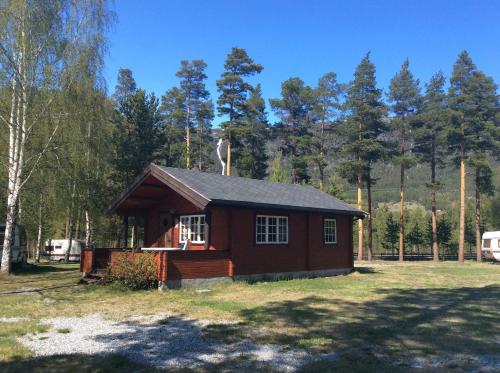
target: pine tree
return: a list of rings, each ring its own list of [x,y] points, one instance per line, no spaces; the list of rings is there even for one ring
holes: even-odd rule
[[[417,253],[420,254],[420,250],[421,246],[425,242],[425,238],[424,233],[420,227],[420,225],[417,220],[414,224],[407,236],[407,240],[410,246],[412,247],[416,247],[417,249]]]
[[[269,176],[269,180],[273,182],[283,183],[287,183],[291,182],[285,171],[283,167],[282,160],[282,151],[280,150],[276,152],[275,157],[272,164]]]
[[[414,79],[412,74],[409,69],[409,63],[407,58],[403,64],[400,71],[391,80],[388,99],[392,103],[391,109],[395,116],[393,121],[397,128],[397,133],[399,141],[399,153],[396,158],[400,165],[400,214],[399,221],[400,225],[399,242],[399,260],[404,261],[404,192],[405,170],[411,167],[415,160],[408,154],[409,146],[411,143],[411,122],[420,105],[420,94],[419,81]]]
[[[181,168],[185,166],[186,161],[184,133],[186,125],[186,121],[185,98],[183,93],[179,88],[175,87],[166,92],[162,97],[159,110],[162,120],[160,130],[160,141],[162,145],[159,151],[159,155],[166,166],[176,167]]]
[[[159,147],[159,134],[161,119],[159,112],[159,103],[157,98],[153,94],[147,95],[144,90],[138,89],[134,94],[127,98],[119,107],[115,121],[117,128],[117,135],[115,139],[117,143],[117,153],[115,162],[119,180],[121,180],[121,188],[131,183],[136,176],[138,176],[149,163],[155,160],[157,151]]]
[[[221,126],[224,130],[225,136],[228,142],[227,167],[227,174],[231,175],[231,157],[234,153],[237,159],[242,146],[242,142],[239,136],[241,128],[243,125],[243,119],[248,113],[248,105],[247,101],[253,89],[253,87],[247,82],[244,79],[261,72],[264,68],[259,64],[257,64],[250,58],[245,50],[240,48],[232,48],[231,52],[227,57],[224,66],[224,71],[220,79],[216,82],[218,91],[220,94],[217,103],[217,109],[220,116],[226,116],[228,120],[224,121]]]
[[[325,169],[327,165],[326,159],[329,149],[329,145],[327,135],[327,129],[331,129],[339,118],[341,111],[341,106],[340,99],[343,92],[343,86],[338,83],[336,73],[330,72],[321,77],[315,90],[315,109],[317,120],[319,123],[319,129],[314,132],[313,145],[317,154],[312,157],[317,165],[319,172],[319,189],[324,190],[325,174]]]
[[[492,172],[487,155],[489,153],[495,156],[500,148],[500,128],[497,115],[500,113],[500,109],[497,91],[497,86],[492,79],[479,71],[474,73],[469,82],[469,91],[474,105],[474,109],[471,113],[471,123],[474,128],[474,132],[476,136],[472,145],[472,153],[470,159],[471,166],[475,168],[475,197],[476,201],[475,212],[475,229],[476,259],[479,263],[482,259],[481,244],[481,194],[493,195],[495,190],[492,179]]]
[[[200,171],[204,171],[213,163],[210,157],[213,147],[212,145],[213,139],[211,130],[212,126],[212,121],[214,117],[214,108],[211,100],[208,100],[201,103],[198,107],[196,113],[196,133],[195,131],[198,146],[196,150],[198,161],[198,168]]]
[[[448,216],[445,215],[441,217],[441,218],[438,222],[438,243],[439,245],[442,249],[442,259],[444,260],[446,249],[451,239],[451,233],[452,227],[451,222]]]
[[[466,208],[465,204],[466,186],[465,181],[467,164],[469,160],[476,169],[475,183],[476,187],[476,230],[480,233],[480,215],[481,171],[485,165],[484,161],[486,152],[491,151],[495,152],[498,148],[498,124],[494,122],[498,111],[498,97],[496,93],[496,87],[493,81],[478,70],[467,52],[463,50],[454,65],[450,83],[449,95],[450,107],[453,111],[451,128],[448,135],[449,147],[456,163],[460,165],[460,201],[459,244],[458,259],[463,263],[464,257],[465,223]],[[480,260],[480,246],[478,237],[477,246],[477,259]]]
[[[181,78],[180,85],[180,89],[183,93],[185,101],[185,112],[186,117],[185,124],[186,148],[186,168],[191,168],[191,131],[193,127],[193,123],[198,119],[205,124],[205,120],[199,116],[205,112],[208,117],[213,116],[211,113],[206,111],[207,107],[205,101],[209,98],[209,94],[205,87],[204,81],[207,77],[204,72],[207,66],[203,60],[194,60],[190,62],[184,59],[181,63],[181,68],[176,74],[177,77]],[[198,112],[200,107],[204,107],[204,111]]]
[[[118,105],[124,102],[129,97],[134,94],[137,90],[137,86],[131,70],[127,68],[120,68],[118,74],[117,83],[115,87],[115,91],[112,97],[114,98]]]
[[[357,183],[357,200],[359,209],[363,209],[362,196],[363,183],[367,184],[368,204],[368,259],[371,259],[373,247],[372,216],[372,202],[371,187],[376,180],[370,175],[374,163],[386,154],[387,144],[381,139],[381,135],[386,131],[386,126],[383,119],[386,113],[386,107],[382,100],[382,91],[376,87],[375,65],[371,62],[369,52],[362,60],[355,71],[354,78],[347,90],[345,107],[347,111],[347,119],[340,128],[344,138],[344,142],[341,148],[341,152],[346,160],[340,164],[340,174],[351,183]],[[363,222],[360,218],[358,222],[358,260],[364,259],[363,229]]]
[[[429,163],[431,171],[431,179],[428,186],[431,190],[431,238],[433,257],[434,262],[439,260],[439,252],[437,234],[437,215],[436,192],[440,185],[436,178],[436,166],[444,164],[445,153],[446,149],[446,135],[450,120],[447,97],[444,87],[446,80],[442,72],[439,72],[432,76],[430,80],[426,85],[426,90],[421,109],[418,115],[418,119],[415,123],[413,134],[415,142],[413,151],[417,155],[419,160]]]
[[[342,187],[338,181],[335,177],[336,176],[331,176],[329,177],[327,186],[325,190],[325,192],[337,198],[342,200],[345,199],[345,194],[342,188]]]
[[[305,85],[301,78],[293,77],[283,82],[281,86],[281,98],[277,99],[270,99],[270,103],[272,108],[281,121],[280,126],[284,140],[283,149],[284,154],[290,157],[290,161],[292,174],[291,177],[294,183],[305,183],[309,182],[310,176],[308,172],[308,161],[311,156],[311,144],[312,140],[311,127],[314,115],[315,95],[314,90],[310,87]]]
[[[382,246],[385,250],[389,250],[394,254],[394,253],[398,239],[399,226],[397,222],[393,218],[392,214],[389,214],[386,221],[384,239],[382,242]]]

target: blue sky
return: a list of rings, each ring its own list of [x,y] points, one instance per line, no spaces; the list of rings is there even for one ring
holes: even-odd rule
[[[279,97],[281,82],[293,76],[299,76],[308,84],[314,86],[321,75],[330,71],[336,72],[341,83],[351,80],[355,68],[364,54],[370,50],[373,62],[377,65],[377,79],[380,87],[386,90],[391,78],[399,69],[404,58],[409,57],[411,70],[423,83],[440,68],[448,77],[458,53],[464,49],[468,50],[477,66],[500,83],[500,0],[487,0],[327,1],[269,0],[265,1],[221,0],[205,1],[183,0],[116,0],[115,7],[117,21],[109,34],[109,51],[106,59],[105,76],[110,94],[114,91],[118,69],[123,66],[132,69],[138,86],[161,96],[165,91],[178,83],[175,74],[182,59],[204,59],[207,63],[208,87],[213,99],[217,97],[215,81],[222,74],[225,57],[233,46],[244,47],[253,59],[264,66],[263,72],[251,81],[261,83],[265,99]]]

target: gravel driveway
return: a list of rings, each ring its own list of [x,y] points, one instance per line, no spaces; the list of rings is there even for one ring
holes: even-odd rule
[[[83,317],[64,317],[43,319],[42,322],[52,327],[48,332],[20,337],[19,341],[31,350],[35,356],[82,353],[87,354],[118,353],[138,362],[148,364],[160,368],[194,368],[219,363],[239,357],[247,357],[258,364],[266,365],[280,371],[294,371],[314,359],[335,359],[335,354],[313,356],[302,350],[287,350],[275,345],[259,345],[249,341],[243,341],[233,344],[225,344],[221,342],[204,338],[201,330],[203,323],[174,316],[160,316],[142,317],[122,322],[116,322],[104,319],[101,315],[96,314]]]

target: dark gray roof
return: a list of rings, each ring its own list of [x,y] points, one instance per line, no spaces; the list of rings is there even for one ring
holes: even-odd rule
[[[157,166],[166,173],[209,201],[209,205],[225,205],[265,207],[294,210],[303,210],[328,212],[352,215],[363,218],[365,213],[333,197],[310,186],[276,183],[264,180],[258,180],[203,172],[169,167]]]

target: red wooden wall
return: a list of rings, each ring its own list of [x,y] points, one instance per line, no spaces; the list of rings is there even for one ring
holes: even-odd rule
[[[216,247],[226,244],[230,247],[234,275],[242,275],[313,270],[318,270],[353,267],[352,250],[352,218],[348,216],[323,215],[319,213],[276,211],[231,208],[225,209],[227,224],[212,224],[211,243]],[[257,214],[288,216],[289,233],[288,244],[272,244],[264,245],[255,243],[255,222]],[[323,217],[337,218],[337,244],[324,244],[323,231]]]

